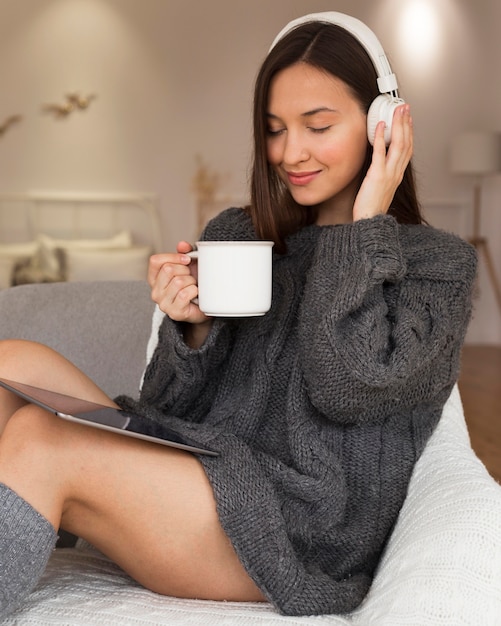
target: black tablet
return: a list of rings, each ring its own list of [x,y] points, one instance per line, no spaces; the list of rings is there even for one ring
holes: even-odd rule
[[[201,448],[170,427],[160,424],[118,408],[103,405],[14,381],[0,378],[0,386],[8,390],[27,401],[47,410],[61,418],[89,426],[148,441],[198,454],[217,456],[217,451]]]

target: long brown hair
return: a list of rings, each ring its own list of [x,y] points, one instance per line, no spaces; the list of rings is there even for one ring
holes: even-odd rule
[[[313,207],[304,207],[296,203],[269,163],[267,157],[267,141],[268,131],[267,118],[270,85],[275,75],[282,70],[299,62],[305,62],[344,81],[366,113],[372,102],[379,94],[377,86],[377,74],[372,61],[362,44],[345,29],[337,25],[320,22],[311,22],[296,28],[283,37],[271,50],[262,65],[256,80],[254,96],[254,156],[251,180],[251,201],[250,212],[258,237],[275,241],[275,251],[283,254],[286,250],[285,237],[316,221],[316,213]],[[389,213],[401,223],[419,224],[424,222],[417,198],[413,169],[409,162],[401,183],[397,189]],[[360,173],[360,185],[364,179],[372,159],[372,147],[368,140],[366,158]]]

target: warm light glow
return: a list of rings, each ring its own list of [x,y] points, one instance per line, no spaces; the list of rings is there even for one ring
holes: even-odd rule
[[[401,52],[406,56],[406,62],[417,70],[427,71],[436,57],[440,42],[440,32],[436,5],[433,0],[408,0],[402,7],[400,22],[398,28]]]

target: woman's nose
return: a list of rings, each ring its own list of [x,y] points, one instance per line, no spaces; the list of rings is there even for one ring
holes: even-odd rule
[[[284,144],[283,161],[288,164],[293,164],[306,161],[309,157],[309,151],[301,138],[290,133],[288,133]]]

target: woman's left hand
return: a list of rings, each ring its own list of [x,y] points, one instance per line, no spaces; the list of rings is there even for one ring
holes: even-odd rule
[[[395,193],[402,180],[413,151],[413,136],[412,119],[410,113],[410,105],[404,104],[396,108],[393,118],[391,140],[387,151],[385,146],[384,133],[385,126],[384,122],[379,122],[376,128],[372,162],[363,181],[355,200],[353,211],[353,221],[370,218],[382,214],[386,214],[389,209]]]

